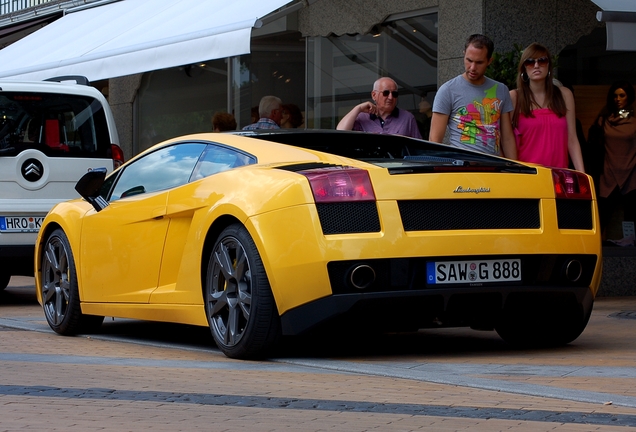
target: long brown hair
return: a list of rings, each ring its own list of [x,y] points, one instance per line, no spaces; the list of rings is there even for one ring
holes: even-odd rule
[[[529,58],[537,59],[544,56],[548,58],[548,73],[545,79],[546,99],[547,107],[559,117],[565,116],[567,112],[567,108],[561,92],[553,83],[553,67],[552,58],[547,48],[539,43],[533,43],[523,50],[523,52],[520,59],[516,84],[517,84],[517,98],[516,105],[512,121],[515,127],[518,123],[519,114],[522,113],[527,117],[535,117],[532,113],[532,106],[539,106],[534,99],[532,92],[530,88],[525,66],[525,61]]]

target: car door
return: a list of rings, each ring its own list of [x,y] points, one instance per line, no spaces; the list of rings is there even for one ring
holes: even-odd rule
[[[166,205],[170,190],[189,181],[194,167],[206,145],[202,143],[180,143],[154,151],[126,166],[115,182],[110,193],[109,206],[99,212],[91,212],[84,218],[79,261],[81,269],[80,283],[83,301],[98,302],[147,303],[151,293],[157,286],[169,220],[166,216]]]
[[[203,186],[196,181],[230,169],[257,162],[255,157],[236,149],[215,144],[209,144],[193,171],[190,184],[171,189],[168,197],[166,219],[170,219],[170,224],[166,238],[166,246],[163,254],[158,288],[151,294],[150,303],[181,304],[197,304],[201,302],[201,289],[194,289],[190,284],[177,284],[179,274],[191,272],[190,268],[184,271],[184,257],[191,256],[184,252],[187,240],[195,239],[191,232],[192,226],[192,220],[196,211],[212,205],[212,200],[209,195],[209,185]],[[194,263],[185,258],[188,266]]]

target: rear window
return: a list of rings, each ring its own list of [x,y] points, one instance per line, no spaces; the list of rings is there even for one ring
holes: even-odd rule
[[[46,93],[22,92],[0,92],[0,156],[14,156],[27,149],[37,149],[51,157],[110,158],[110,139],[103,107],[99,101],[88,96]]]
[[[491,172],[500,171],[536,174],[536,169],[488,154],[456,148],[443,144],[430,142],[398,135],[381,134],[347,131],[300,130],[286,129],[282,130],[268,130],[239,132],[240,135],[281,143],[346,157],[363,161],[387,168],[390,173],[457,171],[486,171]]]

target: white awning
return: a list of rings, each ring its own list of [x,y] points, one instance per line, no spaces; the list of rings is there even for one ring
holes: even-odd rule
[[[632,0],[591,0],[598,6],[604,10],[630,12],[636,11],[636,3]]]
[[[63,17],[0,51],[0,79],[41,80],[55,76],[82,75],[93,81],[249,53],[251,29],[260,18],[287,4],[290,0],[122,0],[117,2],[69,13]]]
[[[597,12],[597,19],[602,22],[606,22],[607,36],[607,44],[606,49],[609,51],[636,51],[636,1],[632,0],[592,0],[596,5],[604,10],[601,12]]]

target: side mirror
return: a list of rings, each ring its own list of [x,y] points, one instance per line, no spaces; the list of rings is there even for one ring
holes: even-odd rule
[[[108,170],[104,167],[100,168],[96,168],[89,171],[81,177],[75,186],[75,190],[99,212],[108,206],[108,202],[98,194],[103,184]]]

